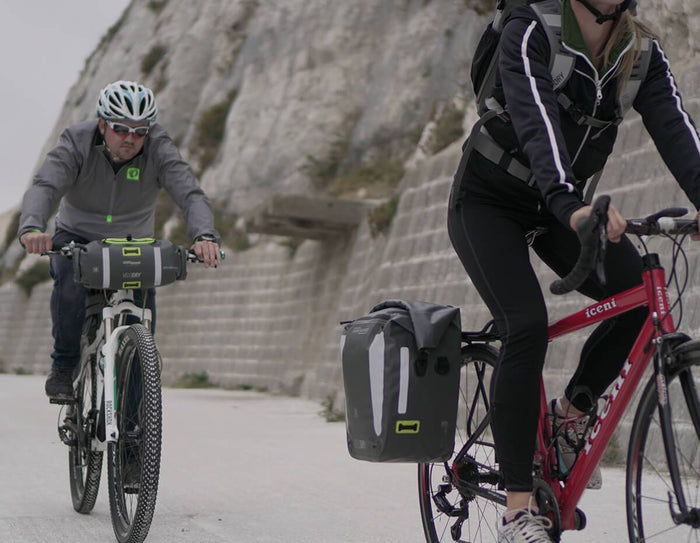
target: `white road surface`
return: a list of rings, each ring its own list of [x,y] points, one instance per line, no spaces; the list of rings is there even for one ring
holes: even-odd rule
[[[306,400],[242,391],[165,389],[162,466],[157,508],[146,543],[424,543],[417,500],[415,465],[358,462],[347,454],[344,423],[326,423],[320,405]],[[20,376],[0,374],[0,543],[88,543],[116,541],[111,528],[106,484],[103,480],[95,510],[87,516],[73,512],[68,481],[67,448],[58,439],[56,428],[58,407],[49,405],[43,393],[44,376]],[[589,519],[585,532],[564,534],[563,543],[620,543],[626,541],[623,471],[606,469],[603,490],[586,492],[581,505]]]

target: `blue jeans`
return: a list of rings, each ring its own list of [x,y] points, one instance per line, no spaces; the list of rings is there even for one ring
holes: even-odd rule
[[[52,322],[52,333],[54,340],[54,349],[52,355],[52,370],[67,370],[75,368],[80,359],[80,341],[85,313],[85,302],[87,289],[73,280],[73,267],[72,260],[59,256],[52,256],[50,263],[50,274],[54,281],[50,302]],[[66,231],[58,230],[53,238],[53,247],[60,247],[67,244],[71,241],[78,243],[88,243],[86,239]],[[155,308],[155,289],[146,289],[146,307],[152,311],[152,330],[155,334],[156,315]],[[136,305],[143,306],[143,291],[134,291]]]

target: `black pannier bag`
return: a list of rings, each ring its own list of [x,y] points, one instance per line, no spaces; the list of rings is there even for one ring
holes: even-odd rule
[[[346,424],[348,451],[353,458],[375,462],[424,462],[445,461],[453,455],[460,374],[461,325],[459,308],[420,302],[389,300],[376,305],[369,314],[346,324],[341,341],[342,366],[346,404]]]
[[[128,289],[145,289],[164,285],[186,278],[186,250],[182,247],[173,244],[167,240],[155,240],[150,238],[130,240],[117,238],[110,238],[90,242],[73,250],[73,268],[75,281],[89,288],[113,290]]]

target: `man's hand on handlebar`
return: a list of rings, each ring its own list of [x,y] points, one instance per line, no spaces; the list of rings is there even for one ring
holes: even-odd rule
[[[626,220],[615,207],[611,204],[608,209],[608,220],[606,229],[607,237],[611,242],[616,243],[620,241],[626,229],[627,225]],[[577,232],[577,227],[580,221],[588,217],[592,210],[592,206],[588,205],[575,211],[570,218],[570,225],[573,230]]]
[[[40,254],[52,250],[52,238],[50,234],[39,232],[26,232],[20,237],[20,241],[28,253],[33,254]]]
[[[196,254],[198,259],[204,263],[205,268],[216,267],[222,264],[220,246],[215,242],[203,240],[195,242],[190,249]]]

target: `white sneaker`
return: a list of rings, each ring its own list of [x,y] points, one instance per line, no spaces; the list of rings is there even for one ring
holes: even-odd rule
[[[554,399],[549,404],[549,412],[552,417],[552,424],[553,434],[557,439],[557,447],[560,471],[566,476],[576,460],[579,452],[587,435],[591,429],[588,424],[589,419],[589,415],[577,416],[563,416],[559,414],[556,405],[558,400]],[[602,486],[602,474],[599,466],[596,466],[586,486],[587,489],[600,489]]]
[[[504,516],[497,522],[498,543],[554,543],[546,531],[552,527],[552,523],[549,518],[534,514],[529,510],[523,510],[516,514],[512,520],[506,522]]]

